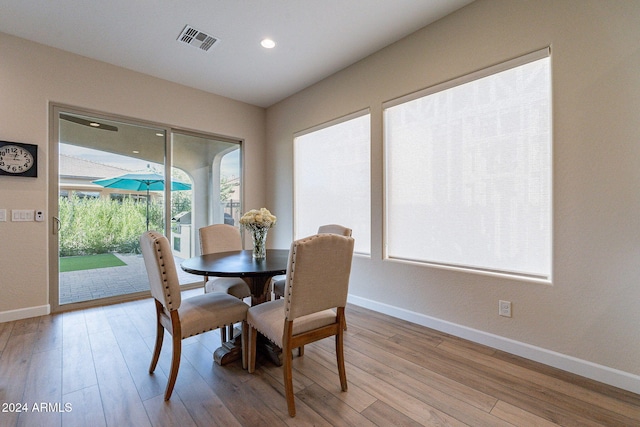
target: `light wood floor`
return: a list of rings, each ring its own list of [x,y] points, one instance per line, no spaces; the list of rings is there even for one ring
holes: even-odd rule
[[[154,336],[154,309],[151,299],[0,324],[0,426],[180,426],[276,426],[280,425],[391,426],[443,425],[494,426],[508,425],[525,426],[565,425],[570,426],[640,426],[640,396],[604,385],[409,323],[353,306],[347,308],[348,329],[344,343],[349,392],[341,393],[335,363],[332,338],[305,347],[305,357],[294,359],[297,415],[293,420],[288,416],[283,391],[281,369],[259,358],[256,374],[249,374],[237,363],[221,367],[212,363],[212,352],[219,344],[219,335],[214,332],[184,340],[180,371],[172,398],[167,404],[162,400],[171,355],[166,340],[157,372],[153,375],[147,373]],[[28,412],[18,413],[15,403]]]

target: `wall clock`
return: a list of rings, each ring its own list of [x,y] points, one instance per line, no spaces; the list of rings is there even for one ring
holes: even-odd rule
[[[0,141],[0,175],[28,177],[37,177],[37,145],[4,141]]]

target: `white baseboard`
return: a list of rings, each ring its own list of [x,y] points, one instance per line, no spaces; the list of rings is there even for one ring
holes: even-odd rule
[[[0,323],[18,320],[50,314],[51,310],[49,304],[46,305],[38,306],[21,309],[5,311],[0,313]]]
[[[528,344],[446,321],[379,302],[349,294],[348,299],[349,303],[423,326],[516,355],[616,387],[640,394],[640,376],[611,368]]]

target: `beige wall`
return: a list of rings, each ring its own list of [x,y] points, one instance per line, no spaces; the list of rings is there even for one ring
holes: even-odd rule
[[[478,0],[471,5],[270,108],[258,108],[15,38],[0,33],[0,139],[39,144],[38,179],[0,178],[0,209],[47,209],[49,102],[53,102],[245,139],[246,207],[266,206],[279,217],[279,225],[270,232],[270,246],[287,248],[292,237],[292,133],[363,108],[372,109],[372,257],[355,259],[349,300],[365,305],[640,392],[640,169],[637,164],[640,157],[640,72],[640,1]],[[551,286],[382,261],[383,193],[381,104],[385,101],[551,44],[552,50],[554,97],[554,280]],[[47,240],[50,223],[0,223],[0,320],[40,313],[48,304]],[[498,299],[513,301],[513,319],[497,316]]]
[[[640,166],[640,1],[547,0],[524,1],[480,0],[311,87],[267,109],[267,205],[279,218],[279,224],[270,234],[274,245],[286,248],[292,237],[292,133],[368,107],[372,116],[372,257],[355,259],[350,292],[350,301],[403,317],[640,392]],[[545,285],[391,262],[382,260],[383,199],[382,102],[550,45],[552,52],[554,141],[553,164],[553,285]],[[513,318],[498,317],[498,299],[513,301]]]
[[[49,140],[49,107],[52,102],[169,125],[176,127],[244,139],[245,181],[245,201],[248,206],[258,207],[264,205],[264,148],[265,110],[260,108],[75,55],[0,33],[0,140],[38,144],[38,179],[0,176],[0,209],[27,209],[46,210],[48,202]],[[48,275],[47,252],[50,222],[0,222],[0,321],[40,314],[48,308]]]

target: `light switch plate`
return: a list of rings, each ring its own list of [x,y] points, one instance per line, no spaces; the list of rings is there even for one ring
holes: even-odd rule
[[[0,222],[5,222],[7,220],[6,217],[6,213],[7,213],[6,209],[0,209]]]
[[[12,215],[11,220],[14,222],[21,222],[34,221],[34,210],[18,210],[14,209],[11,211]]]

